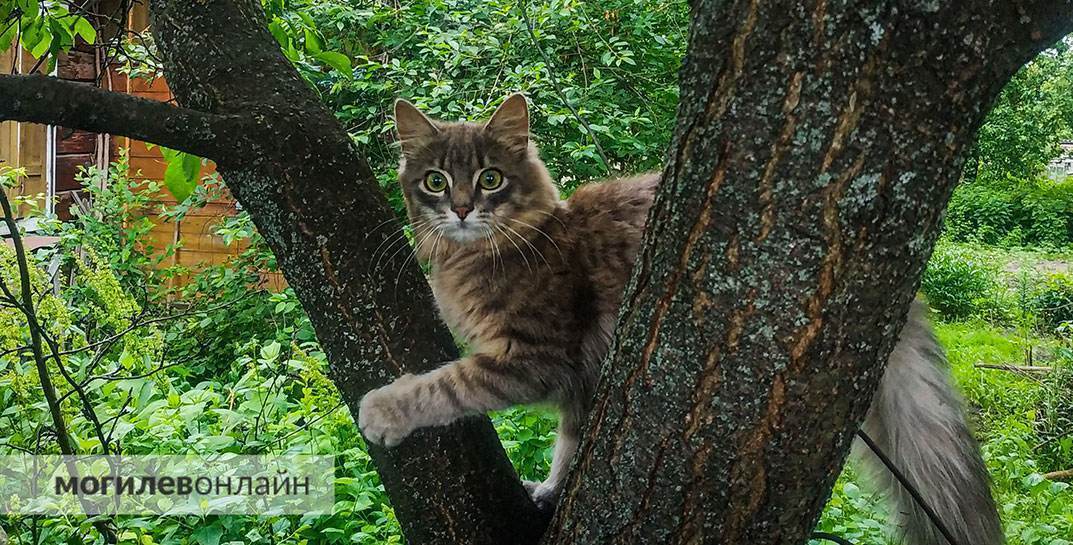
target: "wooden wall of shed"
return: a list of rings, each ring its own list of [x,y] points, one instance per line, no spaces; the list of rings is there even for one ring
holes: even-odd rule
[[[75,175],[82,167],[94,165],[103,168],[124,148],[129,153],[130,173],[133,178],[157,181],[162,187],[166,164],[159,149],[152,149],[144,143],[123,137],[111,137],[58,127],[54,131],[54,141],[46,142],[47,127],[28,123],[2,122],[0,126],[0,163],[25,168],[28,175],[19,187],[7,192],[10,197],[42,194],[40,206],[44,207],[46,191],[46,170],[49,166],[47,149],[51,146],[55,185],[55,211],[61,219],[69,219],[68,211],[76,195],[83,196]],[[237,204],[227,195],[199,209],[190,211],[182,221],[174,222],[158,215],[159,205],[176,205],[175,199],[165,190],[152,196],[154,205],[148,213],[155,226],[150,235],[153,247],[162,248],[175,243],[178,248],[168,265],[180,265],[195,272],[206,265],[222,264],[232,260],[247,248],[243,245],[227,246],[221,237],[214,235],[214,228],[220,220],[237,213]],[[169,101],[172,97],[165,81],[161,78],[151,82],[129,79],[111,67],[104,73],[94,47],[82,44],[58,59],[56,76],[154,100]],[[37,62],[30,55],[14,49],[0,53],[0,70],[8,74],[15,62],[19,72],[24,73]],[[128,28],[140,32],[148,29],[147,3],[138,2],[129,13]],[[265,272],[261,277],[267,289],[279,290],[286,286],[282,274]],[[215,171],[211,163],[203,167],[201,175],[208,175]],[[182,285],[189,277],[179,277],[175,283]],[[115,0],[100,0],[102,4],[113,5]]]
[[[9,198],[20,196],[34,196],[41,195],[37,205],[43,207],[45,203],[46,183],[45,173],[46,161],[46,127],[41,125],[8,121],[0,123],[0,163],[16,168],[25,168],[27,176],[22,181],[20,186],[6,192]],[[20,48],[14,47],[5,52],[0,53],[0,71],[10,74],[14,63],[20,72],[28,70],[34,66],[35,61],[29,54],[21,52]]]
[[[72,219],[71,209],[77,201],[84,201],[86,196],[78,179],[82,169],[95,166],[104,169],[109,158],[107,136],[64,127],[56,127],[53,132],[55,214],[62,220]],[[62,55],[57,59],[56,77],[89,85],[97,85],[101,80],[101,63],[98,59],[96,48],[78,40],[69,52]]]
[[[196,271],[206,265],[222,264],[232,260],[247,248],[243,244],[226,245],[223,239],[215,234],[215,227],[221,219],[234,215],[237,211],[237,204],[228,194],[200,208],[192,210],[180,221],[171,221],[156,215],[152,216],[155,226],[150,236],[154,247],[163,248],[170,244],[178,244],[171,263]],[[131,175],[138,179],[153,180],[163,187],[164,175],[167,165],[159,149],[128,138],[116,138],[116,145],[128,150]],[[150,82],[120,78],[126,92],[133,95],[156,100],[166,101],[172,98],[165,81],[161,79]],[[155,205],[175,206],[177,202],[169,192],[162,190],[151,196]],[[279,290],[284,286],[282,276],[277,273],[265,273],[264,279],[269,289]],[[202,167],[201,176],[208,176],[215,172],[215,166],[210,162]],[[180,277],[178,283],[185,282],[185,278]]]
[[[222,218],[234,215],[237,211],[237,204],[228,194],[200,209],[191,211],[182,222],[171,222],[157,216],[152,217],[156,225],[151,235],[155,247],[162,247],[172,243],[179,244],[172,263],[195,270],[205,265],[221,264],[231,260],[245,249],[244,245],[227,246],[221,237],[214,235],[214,228]],[[116,145],[127,148],[129,152],[131,173],[139,173],[139,178],[158,181],[162,187],[166,164],[158,148],[150,149],[145,143],[125,138],[116,138]],[[113,71],[111,75],[111,89],[154,100],[169,101],[173,98],[163,77],[149,82],[138,79],[129,79]],[[137,3],[129,14],[129,28],[141,32],[148,28],[147,6]],[[269,289],[280,290],[286,285],[280,273],[264,273],[262,278]],[[175,199],[165,190],[152,197],[157,204],[176,205]],[[202,168],[202,177],[216,171],[211,162]]]

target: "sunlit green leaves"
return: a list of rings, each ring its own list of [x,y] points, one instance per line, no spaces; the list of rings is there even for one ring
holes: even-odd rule
[[[313,57],[319,61],[327,65],[332,67],[348,77],[352,77],[353,75],[350,59],[341,53],[330,51],[323,51],[314,54]]]
[[[974,157],[979,163],[977,178],[985,182],[1007,183],[1009,177],[1025,180],[1030,180],[1042,172],[1047,162],[1057,156],[1059,141],[1073,137],[1073,38],[1066,38],[1022,68],[1005,87],[979,131],[977,143],[973,151]]]
[[[303,11],[291,9],[287,2],[280,0],[263,0],[263,4],[269,16],[268,29],[279,45],[285,56],[296,65],[300,72],[309,79],[318,73],[333,70],[345,78],[351,78],[353,74],[350,58],[343,54],[325,47],[325,40],[313,18]]]
[[[167,164],[164,176],[164,184],[167,189],[177,201],[182,202],[193,194],[199,182],[202,163],[201,158],[191,154],[162,147],[159,148]]]
[[[78,38],[91,45],[96,43],[97,33],[90,21],[81,13],[69,11],[67,2],[30,0],[15,0],[14,4],[6,3],[0,7],[0,52],[5,51],[14,46],[17,38],[21,48],[35,58],[40,59],[47,72],[54,68],[57,54],[69,51]]]

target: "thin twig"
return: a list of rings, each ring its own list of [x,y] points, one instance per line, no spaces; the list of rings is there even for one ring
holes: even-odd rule
[[[44,329],[38,320],[34,305],[30,273],[30,267],[22,237],[9,200],[4,192],[0,190],[0,207],[4,215],[3,220],[7,226],[15,252],[19,276],[22,306],[20,310],[26,319],[31,338],[31,349],[39,380],[51,418],[57,443],[62,454],[72,457],[75,453],[54,384],[52,382],[42,344],[43,333]],[[117,537],[114,525],[108,520],[99,520],[92,523],[107,543],[116,543]],[[77,470],[68,462],[68,470],[75,475]],[[58,357],[53,349],[51,354],[59,361]],[[4,292],[8,293],[5,285]]]
[[[1067,469],[1058,471],[1050,472],[1043,475],[1044,478],[1050,480],[1066,480],[1073,479],[1073,469]]]
[[[944,522],[924,499],[916,488],[878,445],[862,430],[858,430],[857,435],[886,467],[905,490],[909,494],[947,541],[951,545],[960,545]]]
[[[86,345],[78,348],[60,352],[59,355],[69,355],[87,351],[101,346],[113,344],[134,330],[146,326],[178,319],[198,314],[213,312],[227,308],[236,304],[244,300],[255,292],[251,292],[240,297],[222,304],[212,307],[204,309],[194,309],[167,316],[159,317],[142,321],[145,311],[141,313],[134,319],[130,325],[121,331],[109,337]]]
[[[830,541],[836,543],[840,545],[853,545],[853,543],[846,539],[836,535],[824,532],[813,532],[810,537],[810,539],[815,540],[819,540]]]
[[[1048,373],[1054,371],[1054,367],[1048,366],[1024,366],[1008,364],[994,364],[976,363],[973,367],[981,369],[990,369],[1026,373]]]
[[[564,104],[583,127],[593,142],[608,172],[615,170],[597,137],[589,125],[582,117],[579,112],[567,98],[560,85],[554,71],[554,66],[547,54],[541,46],[535,34],[534,28],[528,16],[526,0],[520,0],[518,6],[522,17],[526,25],[527,30],[534,47],[539,51],[544,60],[549,77],[554,89]]]

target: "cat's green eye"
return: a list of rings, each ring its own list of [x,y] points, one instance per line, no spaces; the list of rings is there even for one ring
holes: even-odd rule
[[[503,179],[502,173],[495,169],[487,169],[480,174],[479,180],[479,184],[482,189],[489,190],[493,190],[497,189],[502,185]]]
[[[435,193],[443,192],[447,187],[448,185],[446,177],[441,173],[432,170],[431,172],[427,173],[424,182],[425,188],[429,191]]]

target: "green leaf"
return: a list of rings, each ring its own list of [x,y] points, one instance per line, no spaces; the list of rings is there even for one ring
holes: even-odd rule
[[[276,360],[280,353],[281,347],[280,343],[273,341],[273,342],[263,347],[260,352],[261,358],[265,360],[272,361]]]
[[[305,48],[309,53],[314,55],[322,53],[322,46],[320,41],[313,30],[307,28],[304,29],[305,41]]]
[[[17,0],[16,4],[21,10],[25,14],[32,16],[36,16],[39,12],[39,0]]]
[[[88,44],[94,44],[96,39],[96,31],[88,20],[79,16],[73,26],[73,30],[76,35],[81,36],[84,41]]]
[[[203,526],[194,531],[191,535],[191,538],[200,545],[219,545],[223,531],[219,526],[215,525]]]
[[[43,55],[48,52],[52,42],[52,35],[48,33],[42,33],[39,37],[38,41],[31,47],[30,54],[35,58],[39,58]]]
[[[201,160],[198,156],[172,150],[168,150],[163,154],[168,163],[164,176],[164,183],[169,192],[180,202],[185,201],[194,191],[198,183],[201,164]]]
[[[281,19],[277,18],[267,25],[270,32],[280,45],[281,47],[286,48],[290,46],[290,39],[285,28],[284,27]]]
[[[314,58],[330,66],[343,73],[348,78],[353,78],[353,72],[350,59],[341,53],[330,51],[324,51],[314,55]]]
[[[3,52],[10,48],[17,34],[17,25],[9,25],[6,31],[0,34],[0,52]]]

